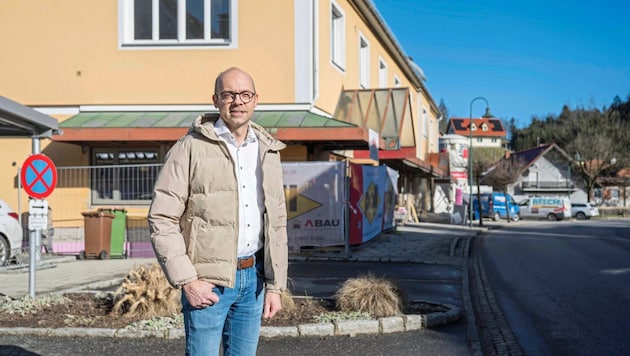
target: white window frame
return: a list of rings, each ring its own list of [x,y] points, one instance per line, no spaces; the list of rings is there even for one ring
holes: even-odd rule
[[[226,48],[233,48],[237,47],[238,29],[237,17],[238,5],[238,0],[230,0],[229,38],[211,38],[211,0],[204,0],[204,39],[186,39],[186,0],[177,0],[177,39],[159,39],[159,0],[152,0],[152,11],[153,15],[152,28],[152,38],[139,40],[134,39],[134,0],[118,0],[119,6],[119,48],[147,49],[156,48],[162,49],[172,47],[179,49],[183,47],[194,48],[205,48],[209,47]]]
[[[359,84],[362,89],[366,89],[370,87],[370,44],[366,37],[361,33],[359,33]]]
[[[430,119],[432,118],[427,117],[428,127],[428,134],[427,138],[429,143],[429,147],[433,148],[434,146],[434,141],[433,136],[434,138],[434,120]]]
[[[423,106],[422,108],[422,112],[424,131],[424,137],[427,138],[429,137],[429,128],[430,130],[429,124],[429,120],[428,116],[427,111]]]
[[[379,88],[386,88],[388,84],[388,71],[387,64],[383,58],[379,56]]]
[[[334,1],[331,1],[330,5],[331,35],[330,39],[331,45],[331,63],[340,70],[345,71],[346,51],[346,40],[345,42],[346,34],[346,19],[345,14],[341,7]]]
[[[396,75],[394,75],[394,87],[400,87],[402,84],[400,78]]]

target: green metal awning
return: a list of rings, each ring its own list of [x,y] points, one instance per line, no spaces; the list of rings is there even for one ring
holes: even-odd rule
[[[80,113],[60,123],[59,127],[63,129],[63,135],[55,136],[54,141],[88,145],[150,144],[174,142],[186,134],[195,118],[206,112],[194,111],[164,111],[156,112],[138,111],[126,112],[86,112]],[[330,118],[307,111],[257,111],[251,120],[267,129],[273,135],[286,143],[311,144],[326,150],[343,149],[364,149],[368,148],[369,134],[368,130],[351,123]]]
[[[195,118],[205,112],[182,112],[90,112],[80,113],[60,123],[60,128],[183,128],[189,128]],[[306,111],[261,111],[254,114],[252,121],[268,129],[294,127],[357,127],[354,124],[329,118]]]

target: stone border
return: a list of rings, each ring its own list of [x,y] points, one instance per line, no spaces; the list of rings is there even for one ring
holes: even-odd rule
[[[437,312],[426,314],[410,314],[399,316],[385,317],[374,320],[348,320],[323,323],[302,324],[297,326],[280,327],[262,326],[260,333],[260,338],[291,337],[353,336],[361,334],[383,334],[406,331],[420,330],[460,320],[463,314],[461,309],[451,305],[432,303],[449,310],[443,312]],[[126,338],[146,338],[179,339],[184,338],[185,334],[183,328],[175,328],[159,330],[88,328],[37,328],[15,327],[1,327],[0,335],[25,335],[71,337],[103,337]]]

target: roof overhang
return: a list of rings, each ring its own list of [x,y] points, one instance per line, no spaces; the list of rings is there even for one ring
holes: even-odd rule
[[[416,147],[402,147],[401,149],[392,151],[386,150],[379,150],[378,153],[380,163],[385,164],[401,172],[426,178],[435,178],[447,181],[452,181],[446,170],[440,168],[438,162],[430,162],[420,159],[416,155]],[[360,159],[369,157],[369,151],[355,151],[355,157]]]
[[[20,137],[43,138],[48,138],[59,134],[58,123],[56,119],[25,106],[0,95],[0,137]]]
[[[54,137],[54,141],[88,146],[97,145],[101,146],[118,145],[143,145],[161,143],[174,143],[187,133],[194,119],[203,112],[86,112],[78,114],[62,122],[63,135]],[[276,138],[286,143],[316,146],[323,150],[344,150],[365,149],[369,148],[369,129],[358,127],[353,124],[318,115],[307,111],[257,111],[252,120],[266,129]]]

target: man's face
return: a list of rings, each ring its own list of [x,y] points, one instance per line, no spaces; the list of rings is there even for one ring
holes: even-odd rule
[[[248,75],[238,70],[232,70],[223,74],[222,81],[222,88],[216,88],[217,92],[213,96],[213,101],[214,105],[219,111],[220,116],[231,131],[233,131],[247,124],[251,118],[257,104],[258,96],[255,92],[254,84]],[[246,96],[245,92],[254,94],[250,101],[246,103],[241,95],[233,95],[231,99],[229,93],[235,94],[237,93]]]

